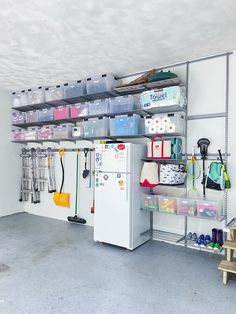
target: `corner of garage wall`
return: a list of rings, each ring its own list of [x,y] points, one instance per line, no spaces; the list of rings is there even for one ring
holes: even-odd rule
[[[20,161],[19,155],[21,150],[21,146],[11,143],[11,100],[9,91],[0,90],[0,97],[1,101],[0,110],[0,217],[16,213],[23,212],[23,204],[20,203],[18,199],[19,198],[20,174],[21,170]]]

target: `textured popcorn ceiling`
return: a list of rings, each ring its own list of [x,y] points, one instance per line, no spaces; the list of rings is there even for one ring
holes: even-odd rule
[[[104,73],[125,74],[183,60],[230,50],[236,48],[236,1],[232,0],[161,0],[82,0],[0,0],[0,86],[10,90],[41,85],[50,85],[75,79],[83,78],[95,73]]]

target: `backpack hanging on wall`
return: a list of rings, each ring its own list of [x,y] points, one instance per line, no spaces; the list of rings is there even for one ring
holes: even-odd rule
[[[217,162],[212,162],[209,167],[209,169],[206,182],[206,188],[210,189],[219,190],[224,190],[225,186],[224,174],[223,173],[222,168],[222,164]]]

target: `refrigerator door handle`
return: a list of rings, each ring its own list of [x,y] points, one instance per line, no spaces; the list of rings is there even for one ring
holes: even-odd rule
[[[125,187],[126,192],[126,196],[125,199],[127,203],[128,201],[128,191],[129,193],[128,186],[128,175],[126,172],[126,189]]]

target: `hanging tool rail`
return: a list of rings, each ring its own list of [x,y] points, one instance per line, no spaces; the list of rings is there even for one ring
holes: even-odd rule
[[[85,149],[91,152],[95,150],[94,148],[68,148],[64,148],[64,151],[67,152],[84,152],[84,149]],[[24,154],[22,153],[21,152],[20,157],[26,157],[31,155],[29,155],[31,148],[25,148],[25,152]],[[40,149],[41,151],[40,155],[42,155],[42,152],[45,157],[47,156],[47,150],[46,148],[42,148]],[[60,148],[50,148],[50,151],[53,152],[59,152],[60,150]],[[39,155],[39,153],[36,154]]]

